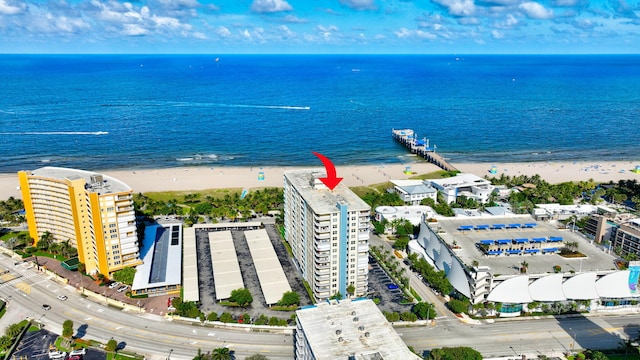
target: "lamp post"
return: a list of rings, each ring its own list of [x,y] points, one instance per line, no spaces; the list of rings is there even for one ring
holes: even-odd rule
[[[166,360],[170,360],[171,353],[173,352],[173,349],[170,349],[170,350],[166,359]]]
[[[511,346],[509,346],[512,351],[513,351],[517,358],[519,355],[516,350],[515,350],[513,346],[509,345]]]
[[[570,345],[570,349],[573,350],[576,346],[575,347],[576,343],[577,335],[575,331],[571,328],[568,329],[573,333],[572,339],[572,343]]]

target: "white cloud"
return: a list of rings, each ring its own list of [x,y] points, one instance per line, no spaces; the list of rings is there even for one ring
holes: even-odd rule
[[[401,28],[393,33],[399,38],[404,39],[416,38],[423,39],[435,39],[438,37],[437,36],[431,33],[420,30],[410,30],[406,28]]]
[[[149,31],[143,27],[137,24],[124,24],[122,33],[129,36],[140,36],[145,35],[149,33]]]
[[[158,1],[163,7],[172,9],[183,8],[195,8],[200,6],[199,2],[196,0],[158,0]]]
[[[284,0],[255,0],[251,6],[251,10],[255,12],[262,13],[271,13],[278,12],[289,11],[293,10],[292,6]]]
[[[6,0],[0,0],[0,14],[11,15],[15,15],[21,13],[26,10],[27,7],[26,4],[18,2],[10,2]]]
[[[230,30],[226,27],[222,26],[220,26],[213,32],[220,37],[226,38],[231,36],[232,35]]]
[[[360,10],[373,10],[377,9],[376,4],[375,6],[374,0],[340,0],[340,3],[353,9]]]
[[[519,8],[524,11],[527,17],[535,19],[548,19],[553,17],[553,11],[544,7],[544,6],[539,3],[531,1],[533,2],[525,2],[519,5]]]
[[[496,39],[500,39],[504,38],[504,34],[497,30],[492,30],[491,33],[492,38]]]
[[[438,4],[447,8],[450,14],[456,16],[469,16],[475,13],[475,5],[473,0],[433,0]]]
[[[511,14],[507,14],[506,18],[501,21],[494,24],[494,27],[501,29],[510,29],[515,27],[519,25],[519,21],[516,17]]]

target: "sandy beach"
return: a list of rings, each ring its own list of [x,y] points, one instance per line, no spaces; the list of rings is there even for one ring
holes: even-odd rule
[[[183,167],[175,168],[132,170],[94,170],[123,181],[136,192],[177,191],[193,191],[217,188],[244,188],[283,187],[283,173],[288,170],[301,169],[299,167]],[[622,179],[640,179],[640,175],[632,172],[640,161],[620,161],[616,162],[606,161],[582,161],[578,162],[542,162],[520,163],[462,163],[454,164],[460,171],[473,173],[479,176],[494,176],[498,177],[502,174],[513,176],[526,175],[531,176],[537,174],[550,183],[556,183],[570,181],[582,181],[592,179],[597,182],[618,181]],[[337,166],[337,175],[344,178],[343,182],[349,187],[375,184],[397,179],[407,179],[413,175],[404,173],[408,165],[412,173],[423,174],[441,170],[433,164],[422,163],[371,165]],[[21,198],[16,173],[0,175],[0,199],[6,199],[11,196]],[[323,167],[305,167],[305,169],[316,169],[323,172]],[[495,166],[496,173],[491,175],[490,170]]]

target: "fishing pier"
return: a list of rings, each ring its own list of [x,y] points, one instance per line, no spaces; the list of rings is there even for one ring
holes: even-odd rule
[[[458,171],[455,167],[449,163],[440,155],[435,152],[437,146],[429,147],[429,141],[427,138],[420,140],[412,129],[392,129],[392,135],[394,139],[408,148],[412,154],[414,153],[420,156],[429,162],[434,164],[446,171]]]

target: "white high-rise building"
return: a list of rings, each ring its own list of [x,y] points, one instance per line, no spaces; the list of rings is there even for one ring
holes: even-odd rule
[[[368,270],[370,215],[370,207],[344,184],[340,184],[331,191],[319,179],[326,174],[309,170],[297,170],[284,172],[284,216],[285,238],[291,247],[296,265],[311,288],[317,301],[332,297],[338,292],[343,296],[351,295],[348,290],[353,289],[353,296],[367,295],[368,289]]]

